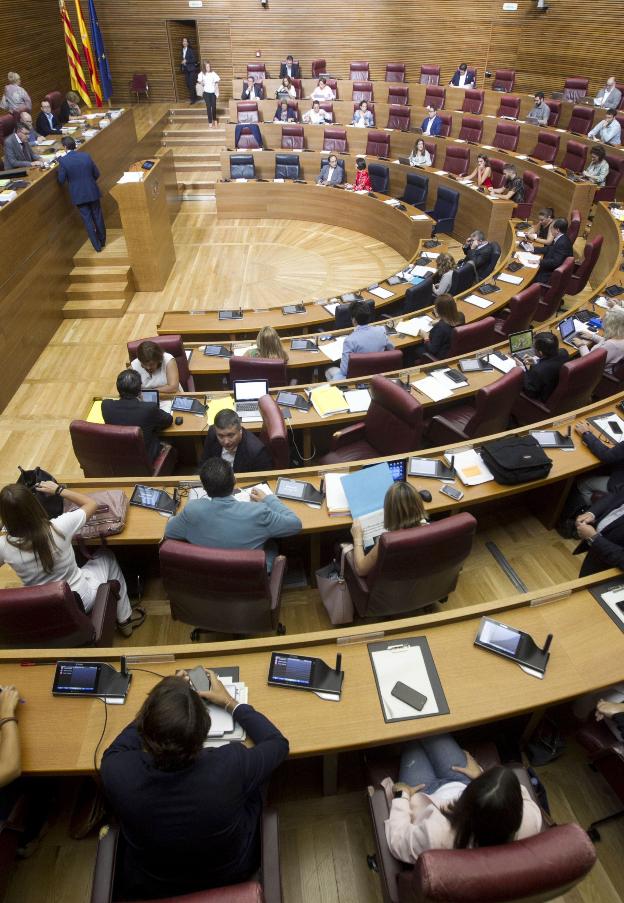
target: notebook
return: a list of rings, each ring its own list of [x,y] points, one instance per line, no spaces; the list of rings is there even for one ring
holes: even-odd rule
[[[349,406],[343,393],[337,386],[329,384],[324,384],[313,389],[310,394],[310,400],[319,417],[326,417],[338,413],[349,412]]]

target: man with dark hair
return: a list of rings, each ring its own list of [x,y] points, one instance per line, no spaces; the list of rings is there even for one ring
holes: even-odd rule
[[[299,63],[295,63],[293,57],[289,54],[286,58],[286,62],[281,64],[279,75],[280,79],[287,77],[293,79],[299,79],[301,76]]]
[[[467,239],[463,249],[466,261],[470,261],[474,264],[477,274],[477,279],[482,280],[490,271],[492,261],[493,247],[486,239],[484,232],[481,230],[475,230]]]
[[[256,82],[251,75],[247,77],[242,89],[241,100],[264,99],[264,88],[262,82]]]
[[[561,368],[568,359],[568,352],[564,349],[560,349],[557,338],[550,332],[540,332],[535,336],[534,345],[536,355],[530,367],[524,375],[523,392],[530,397],[545,403],[557,386]]]
[[[269,451],[262,441],[254,434],[244,429],[237,413],[227,408],[218,412],[214,421],[207,434],[201,460],[201,465],[212,458],[221,458],[231,465],[235,473],[269,470],[273,470],[273,461]]]
[[[37,117],[36,124],[36,130],[40,136],[46,137],[51,134],[61,135],[61,125],[56,116],[52,111],[50,102],[44,99],[41,103],[41,110]]]
[[[198,99],[195,89],[196,78],[197,74],[197,62],[195,54],[186,36],[182,40],[181,71],[185,78],[189,94],[190,105],[193,105]]]
[[[527,115],[525,121],[542,126],[547,126],[550,114],[550,109],[544,99],[544,93],[540,91],[534,95],[535,101],[534,105]]]
[[[221,458],[215,457],[206,461],[201,467],[199,476],[208,498],[201,498],[189,501],[181,512],[168,521],[165,531],[165,538],[180,540],[201,546],[226,549],[264,549],[269,572],[277,553],[277,545],[270,540],[296,534],[302,529],[301,519],[273,494],[268,494],[257,488],[252,489],[250,495],[251,501],[240,501],[234,496],[235,476],[230,464]]]
[[[564,218],[557,218],[551,223],[552,243],[541,246],[531,247],[531,252],[543,256],[539,266],[535,281],[544,284],[549,284],[552,271],[556,269],[569,257],[573,257],[573,247],[567,235],[568,223]]]
[[[621,127],[616,117],[618,111],[613,109],[606,110],[604,119],[598,122],[588,133],[588,138],[595,141],[599,141],[607,145],[615,146],[619,146],[621,142]]]
[[[351,306],[350,314],[354,330],[344,341],[340,367],[329,367],[326,372],[326,379],[332,381],[345,379],[348,371],[350,353],[377,353],[387,350],[394,350],[393,344],[389,341],[384,327],[369,325],[375,312],[368,304],[360,301],[354,301]]]
[[[87,233],[96,251],[100,252],[106,243],[106,229],[100,205],[100,193],[97,183],[100,173],[90,155],[83,151],[76,153],[76,143],[72,137],[66,135],[62,140],[62,144],[67,153],[59,159],[58,180],[61,185],[68,181],[72,204],[76,205],[83,219]]]
[[[173,420],[172,415],[160,409],[158,403],[142,401],[139,396],[141,392],[141,378],[138,372],[132,369],[127,369],[118,374],[116,383],[119,399],[103,399],[102,404],[102,415],[105,423],[120,426],[137,426],[141,428],[149,461],[153,463],[159,452],[160,445],[158,437],[158,433],[172,424]]]

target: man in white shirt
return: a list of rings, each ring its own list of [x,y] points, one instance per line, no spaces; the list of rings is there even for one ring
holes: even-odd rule
[[[423,121],[421,128],[424,135],[436,136],[440,134],[441,126],[441,120],[437,115],[437,110],[431,105],[426,107],[428,116]]]
[[[327,83],[326,79],[320,78],[317,85],[311,95],[311,100],[327,101],[331,101],[335,99],[334,94],[331,88]]]
[[[617,109],[622,99],[622,92],[616,86],[616,79],[612,75],[607,81],[605,87],[601,88],[594,101],[595,106],[607,107],[611,109]]]
[[[320,104],[318,100],[314,100],[312,109],[303,114],[302,121],[307,124],[314,124],[319,125],[331,121],[331,114],[320,108]]]
[[[615,110],[609,110],[605,112],[605,118],[597,124],[588,134],[588,138],[612,146],[619,146],[621,142],[621,127],[615,116]]]
[[[473,72],[469,72],[466,63],[461,63],[450,82],[449,85],[464,88],[475,88],[475,83]]]
[[[539,92],[535,94],[535,104],[526,117],[526,121],[542,126],[547,126],[550,113],[550,109],[545,102],[543,92]]]

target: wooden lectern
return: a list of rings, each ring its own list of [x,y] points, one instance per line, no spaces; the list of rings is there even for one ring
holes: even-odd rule
[[[174,212],[168,203],[168,197],[171,179],[176,180],[172,151],[168,149],[164,155],[154,159],[154,165],[148,171],[142,168],[144,160],[132,165],[131,172],[142,172],[142,180],[134,182],[118,182],[110,190],[118,205],[130,263],[133,273],[135,285],[138,291],[158,291],[164,288],[176,258],[171,229],[170,214]]]

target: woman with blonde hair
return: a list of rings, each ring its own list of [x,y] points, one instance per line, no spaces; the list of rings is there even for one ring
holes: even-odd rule
[[[574,340],[577,345],[591,351],[601,348],[607,351],[607,358],[605,364],[605,372],[612,372],[615,366],[624,360],[624,308],[619,306],[613,308],[606,313],[603,320],[603,335],[601,336],[595,333],[585,330],[579,332]]]
[[[288,362],[288,355],[283,347],[279,336],[275,329],[269,326],[265,326],[259,332],[256,340],[256,344],[246,351],[245,356],[266,359],[279,359]]]
[[[28,112],[32,112],[32,102],[30,97],[26,91],[21,87],[21,79],[18,73],[14,72],[9,72],[7,78],[7,84],[5,85],[4,94],[0,102],[0,106],[12,113],[20,107],[24,107]]]
[[[384,532],[392,532],[428,524],[422,499],[412,485],[406,482],[397,481],[387,490],[384,501]],[[353,540],[353,562],[356,573],[362,577],[368,575],[376,565],[378,556],[378,543],[368,551],[364,550],[363,537],[363,531],[360,521],[355,519],[351,529]]]
[[[449,293],[450,291],[453,273],[456,262],[453,256],[448,253],[440,253],[436,262],[437,268],[432,278],[433,285],[432,286],[433,292],[436,297]]]

